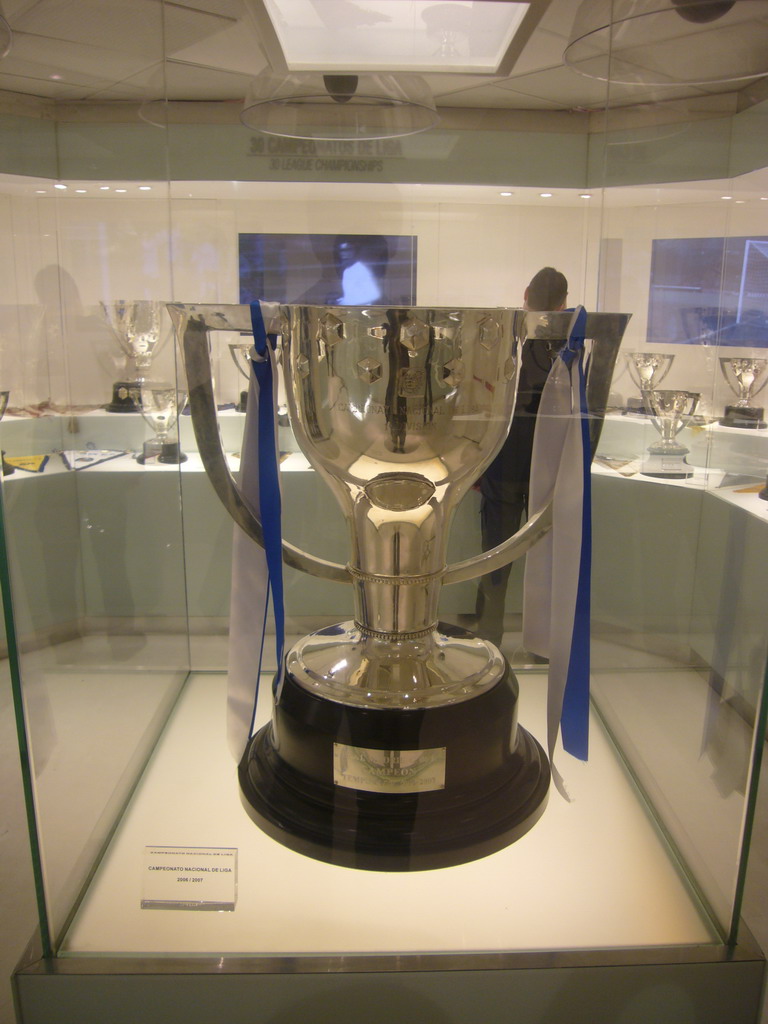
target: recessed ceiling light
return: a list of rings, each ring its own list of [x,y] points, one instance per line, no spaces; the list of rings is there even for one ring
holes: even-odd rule
[[[509,197],[513,195],[513,192],[509,191],[503,191],[499,193],[500,196],[505,197]]]
[[[762,201],[768,201],[768,196],[761,196],[760,199]]]
[[[105,185],[103,186],[99,186],[100,190],[109,190],[110,188],[110,186]]]
[[[88,192],[87,191],[86,189],[75,189],[75,192],[80,194],[84,194]]]
[[[543,192],[539,194],[541,198],[550,198],[554,195],[550,192]]]
[[[37,194],[47,194],[47,190],[45,189],[39,189],[35,190]]]
[[[65,190],[69,187],[62,183],[56,183],[55,185],[54,183],[54,188],[61,190]]]
[[[139,190],[146,191],[151,190],[151,186],[143,185],[139,186]]]
[[[745,202],[745,200],[738,200],[739,199],[735,200],[736,205],[737,204],[744,204]]]
[[[588,199],[592,198],[592,194],[586,193],[582,194],[580,194],[579,198],[584,199]]]
[[[729,195],[724,195],[720,197],[723,200],[731,200],[733,197]]]
[[[115,191],[117,193],[126,193],[128,189],[124,188],[116,188]]]

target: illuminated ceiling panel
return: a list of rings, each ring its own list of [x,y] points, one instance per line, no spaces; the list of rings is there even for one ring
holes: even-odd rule
[[[429,72],[437,71],[493,74],[497,72],[530,6],[524,2],[488,0],[356,0],[262,0],[289,70],[388,71]]]

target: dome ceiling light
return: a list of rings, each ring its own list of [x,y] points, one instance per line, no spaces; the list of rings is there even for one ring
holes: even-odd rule
[[[753,79],[768,75],[768,0],[584,0],[577,12],[563,60],[575,71],[585,76],[617,84],[667,86],[692,85],[710,86]]]
[[[369,74],[280,73],[265,71],[251,81],[240,120],[247,126],[269,135],[299,139],[360,141],[393,138],[419,133],[434,126],[439,120],[431,93],[424,80],[415,75]]]

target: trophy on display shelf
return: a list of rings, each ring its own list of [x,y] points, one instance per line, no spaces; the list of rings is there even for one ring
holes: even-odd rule
[[[187,461],[187,456],[181,450],[178,435],[178,418],[186,405],[187,395],[173,384],[165,382],[145,381],[140,384],[137,397],[142,415],[155,432],[155,437],[144,444],[142,453],[137,458],[137,462],[144,465],[149,458],[156,458],[159,463],[168,464],[179,464]]]
[[[667,375],[674,359],[674,355],[656,352],[631,351],[626,354],[627,367],[631,378],[642,394],[640,400],[630,399],[627,404],[627,412],[646,414],[648,410],[644,397],[646,391],[651,391],[657,388]]]
[[[682,390],[657,390],[645,390],[644,397],[648,413],[652,418],[653,424],[661,435],[661,440],[648,448],[648,452],[641,469],[642,475],[671,479],[685,479],[694,476],[694,469],[685,461],[685,456],[689,453],[689,449],[675,439],[680,431],[690,424],[700,398],[700,394]]]
[[[291,425],[301,450],[338,499],[351,534],[349,564],[330,563],[283,541],[284,563],[327,580],[353,584],[355,619],[309,634],[288,650],[271,721],[248,740],[238,769],[244,807],[260,828],[289,848],[335,864],[379,870],[426,869],[462,863],[501,849],[528,831],[544,812],[550,779],[549,760],[537,741],[517,723],[518,682],[497,646],[464,630],[437,621],[441,585],[475,578],[517,558],[550,529],[551,504],[534,514],[518,533],[496,549],[452,566],[445,565],[448,535],[455,508],[504,442],[515,402],[520,346],[530,336],[564,344],[572,314],[495,309],[281,306],[267,324],[268,334],[277,336]],[[214,330],[249,330],[250,306],[168,305],[184,355],[193,424],[201,457],[218,496],[246,534],[262,544],[262,526],[228,471],[217,426],[208,334]],[[615,359],[628,317],[619,313],[587,316],[586,337],[592,340],[587,390],[593,452],[601,427]]]
[[[111,402],[105,406],[107,411],[116,413],[141,412],[139,392],[141,385],[147,378],[153,357],[160,351],[167,337],[161,333],[162,302],[147,300],[117,300],[112,302],[101,301],[100,305],[106,319],[115,335],[126,358],[126,378],[114,383]]]
[[[720,357],[720,365],[722,373],[738,400],[735,405],[727,405],[720,423],[726,426],[751,429],[762,429],[767,427],[763,417],[764,408],[752,406],[753,399],[765,386],[768,381],[768,358],[744,358]]]

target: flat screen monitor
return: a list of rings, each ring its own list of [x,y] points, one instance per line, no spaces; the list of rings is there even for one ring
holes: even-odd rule
[[[768,236],[661,239],[653,240],[648,323],[648,342],[651,347],[673,343],[747,347],[768,347]]]
[[[278,234],[240,233],[239,238],[239,268],[240,302],[247,303],[256,300],[315,305],[414,305],[416,297],[417,237],[405,235],[319,234]]]

